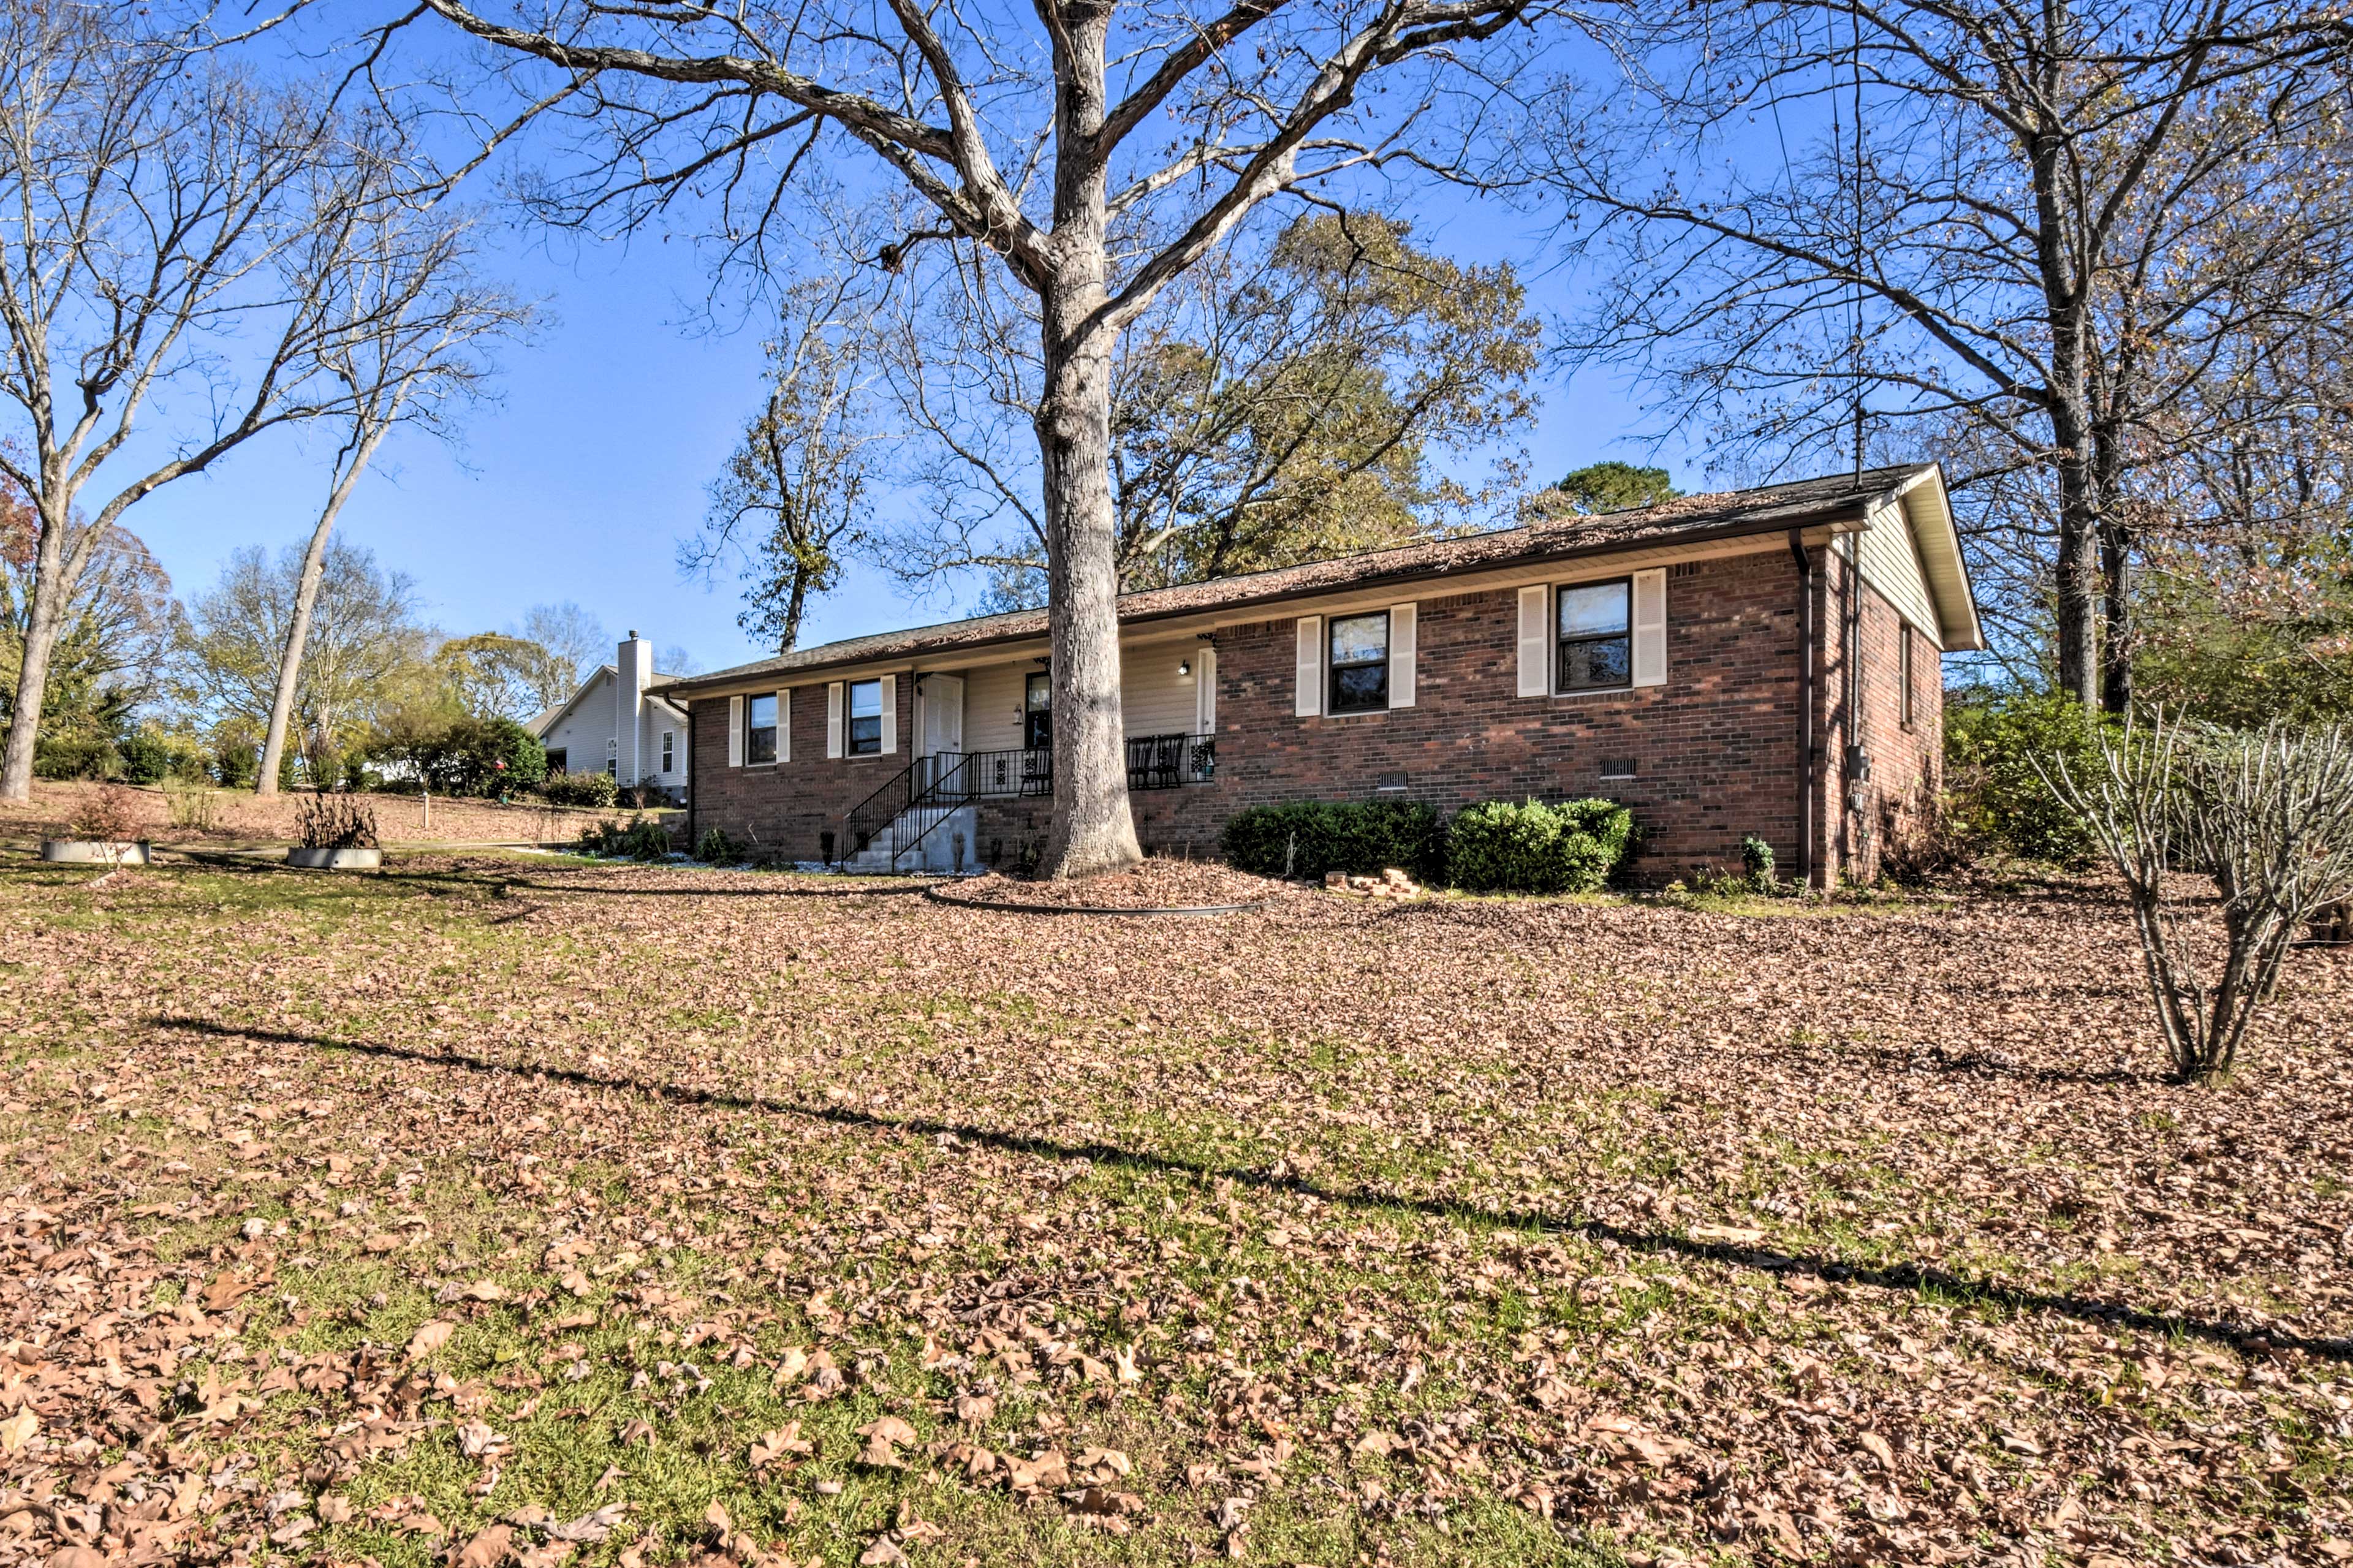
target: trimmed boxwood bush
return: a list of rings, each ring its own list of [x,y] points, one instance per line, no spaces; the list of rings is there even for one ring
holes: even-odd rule
[[[659,821],[639,815],[626,826],[607,822],[591,824],[579,837],[578,847],[593,855],[628,858],[642,861],[659,860],[673,851],[670,837]]]
[[[1222,836],[1223,855],[1235,868],[1256,874],[1322,879],[1331,871],[1366,876],[1395,867],[1424,881],[1437,880],[1444,869],[1445,840],[1435,810],[1424,804],[1400,801],[1369,801],[1351,803],[1299,803],[1246,808],[1229,820]]]
[[[541,787],[544,798],[552,805],[575,807],[610,808],[616,804],[618,795],[617,782],[613,776],[601,772],[557,773],[548,774]]]
[[[1455,886],[1472,891],[1515,891],[1547,894],[1591,891],[1602,886],[1626,853],[1632,835],[1632,815],[1623,805],[1601,799],[1583,799],[1549,806],[1533,799],[1518,805],[1494,800],[1466,808],[1451,820],[1448,839],[1448,869]]]

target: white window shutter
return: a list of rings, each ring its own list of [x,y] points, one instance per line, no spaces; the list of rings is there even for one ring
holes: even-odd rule
[[[880,679],[881,716],[880,721],[880,748],[882,755],[896,754],[896,677],[886,674]]]
[[[1196,679],[1196,733],[1201,735],[1216,734],[1217,656],[1215,648],[1204,646],[1195,657]]]
[[[1295,715],[1302,717],[1319,716],[1322,710],[1322,616],[1302,616],[1297,620]]]
[[[1517,695],[1524,698],[1547,696],[1551,686],[1550,657],[1551,643],[1546,626],[1549,589],[1540,584],[1520,589],[1517,600]]]
[[[839,759],[843,753],[843,715],[844,686],[839,681],[828,684],[827,752],[828,759]]]
[[[1667,573],[1662,569],[1635,573],[1632,577],[1632,685],[1637,687],[1663,685],[1667,679],[1666,635]]]
[[[1389,659],[1388,664],[1389,706],[1392,710],[1415,706],[1417,651],[1417,605],[1409,604],[1393,606],[1389,613]]]
[[[745,700],[742,695],[729,697],[728,720],[727,763],[732,767],[743,766]]]
[[[789,689],[780,689],[776,693],[776,760],[780,763],[790,763],[790,720],[791,692]]]

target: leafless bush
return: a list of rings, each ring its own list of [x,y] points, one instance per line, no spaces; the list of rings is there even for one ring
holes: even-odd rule
[[[1921,780],[1907,795],[1883,795],[1880,803],[1882,846],[1880,872],[1901,887],[1918,887],[1968,868],[1977,858],[1977,844],[1948,796]]]
[[[201,786],[174,784],[168,782],[164,786],[171,826],[207,835],[217,826],[217,795],[213,789]]]
[[[372,848],[380,847],[373,812],[349,795],[320,794],[299,804],[296,816],[302,848]]]
[[[2150,984],[2174,1074],[2184,1081],[2211,1082],[2231,1071],[2258,1005],[2269,996],[2296,926],[2353,894],[2353,733],[2338,724],[2301,730],[2276,723],[2251,732],[2217,731],[2160,716],[2099,738],[2096,764],[2050,758],[2042,777],[2056,796],[2078,816],[2127,883]],[[2209,983],[2184,942],[2187,910],[2167,890],[2168,875],[2186,870],[2211,875],[2219,888],[2227,945],[2220,973]]]
[[[137,839],[139,826],[137,797],[132,790],[119,784],[108,784],[84,796],[69,825],[68,833],[73,838],[108,843],[128,843]]]

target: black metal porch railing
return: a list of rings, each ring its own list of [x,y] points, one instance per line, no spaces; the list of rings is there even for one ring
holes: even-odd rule
[[[944,752],[916,759],[848,814],[842,856],[846,860],[881,840],[888,847],[893,871],[961,807],[982,800],[1051,796],[1052,756],[1048,748],[1017,748],[973,752]],[[1211,782],[1216,769],[1215,737],[1181,733],[1126,738],[1125,753],[1130,790],[1166,789]]]
[[[1176,788],[1187,784],[1211,782],[1215,769],[1215,736],[1183,733],[1128,738],[1124,742],[1130,790]]]
[[[918,759],[891,776],[871,794],[845,815],[846,832],[841,858],[846,860],[863,851],[879,834],[892,824],[913,805],[923,790],[920,776],[924,771],[924,759]]]

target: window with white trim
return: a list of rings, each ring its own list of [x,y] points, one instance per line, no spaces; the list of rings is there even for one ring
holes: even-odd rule
[[[1327,699],[1325,711],[1333,715],[1382,711],[1389,708],[1389,613],[1385,610],[1365,615],[1332,618],[1327,624]]]
[[[848,683],[847,755],[879,755],[881,751],[881,683],[879,679]]]
[[[1631,579],[1622,578],[1606,582],[1563,586],[1556,593],[1555,689],[1562,692],[1629,687],[1632,679]]]
[[[674,771],[674,731],[665,730],[661,731],[659,747],[660,771],[666,773]]]
[[[747,698],[744,759],[747,765],[775,763],[777,754],[777,702],[774,693],[764,693]],[[664,769],[669,769],[668,752],[665,749]]]
[[[1915,723],[1915,633],[1910,625],[1906,624],[1901,627],[1898,678],[1899,685],[1900,721],[1903,728],[1910,731]]]

